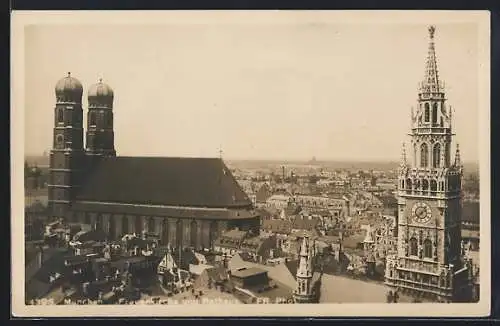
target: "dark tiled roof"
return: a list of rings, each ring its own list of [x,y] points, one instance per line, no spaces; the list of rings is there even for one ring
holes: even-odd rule
[[[381,196],[377,196],[377,197],[382,203],[386,208],[392,208],[397,207],[397,199],[395,196],[389,195],[379,195]]]
[[[292,229],[292,224],[290,221],[286,220],[263,220],[262,223],[262,229],[275,233],[286,234],[290,234]]]
[[[119,203],[198,207],[239,207],[252,205],[250,201],[237,183],[230,171],[220,159],[214,158],[187,158],[165,157],[111,157],[104,158],[92,168],[80,192],[77,196],[77,200],[112,202]]]
[[[267,274],[267,271],[254,267],[248,267],[250,268],[243,267],[245,268],[240,268],[236,270],[232,271],[231,270],[231,275],[236,277],[243,278],[249,277],[251,276],[263,274]]]
[[[315,229],[320,223],[320,219],[314,216],[310,219],[307,217],[302,218],[297,216],[293,221],[293,224],[292,228],[294,229],[307,230],[311,231]]]

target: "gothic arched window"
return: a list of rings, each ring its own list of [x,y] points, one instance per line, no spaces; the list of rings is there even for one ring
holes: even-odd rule
[[[427,239],[426,239],[423,244],[424,250],[424,257],[427,258],[432,258],[432,244],[431,240]]]
[[[435,167],[435,168],[440,166],[440,159],[441,151],[441,147],[439,143],[436,143],[433,148],[433,167]]]
[[[62,108],[58,108],[57,111],[57,122],[60,123],[64,122],[64,112]]]
[[[192,221],[190,225],[190,245],[196,248],[197,246],[197,242],[198,230],[196,221]]]
[[[142,218],[139,216],[134,216],[134,218],[135,226],[134,224],[135,229],[135,233],[137,234],[141,234],[143,229],[144,224],[143,226]]]
[[[449,143],[446,143],[445,146],[445,165],[447,168],[450,164],[450,147]]]
[[[429,183],[427,179],[422,179],[422,190],[425,191],[429,190]]]
[[[426,143],[423,143],[421,146],[421,152],[420,159],[421,157],[420,164],[421,162],[420,166],[423,167],[427,167],[428,165],[428,155],[429,157],[428,147]]]
[[[96,124],[96,117],[94,112],[90,112],[89,115],[89,125],[91,126],[95,126]]]
[[[438,110],[437,103],[434,103],[432,111],[432,123],[435,124],[437,123],[437,112]]]
[[[129,232],[129,222],[128,218],[126,218],[124,217],[122,221],[122,235],[128,234]],[[119,236],[121,236],[120,234]]]
[[[418,242],[416,238],[414,237],[412,237],[409,242],[410,250],[409,249],[409,254],[412,256],[417,256],[418,254]]]
[[[108,115],[105,115],[105,119],[106,125],[109,129],[110,128],[112,127],[112,117],[109,113]]]
[[[148,233],[149,232],[155,232],[156,230],[155,231],[155,226],[154,219],[152,217],[148,217],[147,220]]]
[[[408,191],[411,191],[412,187],[412,181],[409,177],[406,182],[406,184]]]
[[[431,180],[430,183],[430,190],[435,192],[436,190],[437,192],[437,184],[436,180]]]
[[[425,103],[425,113],[424,111],[425,117],[425,122],[429,122],[430,118],[430,108],[428,103]]]

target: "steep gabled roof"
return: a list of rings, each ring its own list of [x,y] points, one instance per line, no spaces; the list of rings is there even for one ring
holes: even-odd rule
[[[102,159],[90,170],[80,191],[77,195],[77,200],[131,204],[178,206],[201,207],[241,207],[251,205],[251,201],[237,183],[230,171],[221,159],[215,158],[144,157],[110,157]]]

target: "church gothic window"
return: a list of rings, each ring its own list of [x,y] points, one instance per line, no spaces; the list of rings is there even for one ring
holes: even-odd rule
[[[436,168],[440,166],[440,161],[441,147],[439,143],[436,143],[433,148],[433,167]]]
[[[96,124],[96,117],[94,112],[90,112],[89,115],[89,125],[91,126],[95,126]]]
[[[196,221],[192,221],[190,225],[190,238],[191,246],[195,247],[196,249],[197,243],[197,236],[198,234],[197,229],[197,225]]]
[[[430,185],[430,190],[434,192],[437,191],[437,182],[435,180],[431,180]]]
[[[122,233],[124,234],[128,234],[129,232],[129,223],[128,218],[124,218],[122,221]]]
[[[64,112],[62,108],[58,108],[57,113],[57,122],[59,123],[63,123],[64,121]]]
[[[410,248],[410,255],[413,256],[417,256],[418,254],[418,242],[416,238],[414,237],[412,237],[409,242]]]
[[[435,124],[437,123],[437,109],[438,111],[437,103],[434,103],[432,111],[432,123]]]
[[[155,232],[156,230],[155,231],[155,226],[154,219],[152,217],[148,217],[147,223],[148,231],[149,232]]]
[[[428,191],[429,189],[429,183],[427,179],[423,179],[422,182],[422,190],[424,191]]]
[[[420,162],[421,167],[427,167],[428,165],[428,155],[429,155],[428,151],[428,147],[426,143],[423,143],[421,146],[421,162]]]
[[[134,216],[135,222],[135,230],[137,234],[140,234],[142,231],[143,224],[141,220],[141,217],[139,216]]]
[[[450,164],[450,147],[449,143],[446,143],[445,146],[445,164],[447,168]]]
[[[423,247],[424,245],[424,257],[427,258],[432,258],[432,242],[428,239],[427,238],[424,242]]]
[[[112,118],[109,114],[104,116],[105,120],[105,124],[108,128],[112,127]]]
[[[84,219],[84,223],[88,225],[92,224],[91,223],[91,219],[89,214],[85,214]]]
[[[425,103],[425,113],[424,111],[425,117],[425,122],[429,122],[430,118],[430,108],[428,103]]]

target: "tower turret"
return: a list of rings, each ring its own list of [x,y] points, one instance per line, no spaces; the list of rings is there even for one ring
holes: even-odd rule
[[[113,107],[114,93],[110,86],[104,83],[101,78],[98,83],[94,84],[89,88],[88,95],[88,110],[87,121],[86,144],[86,149],[88,155],[95,156],[116,156],[116,153],[114,145],[113,116]]]

